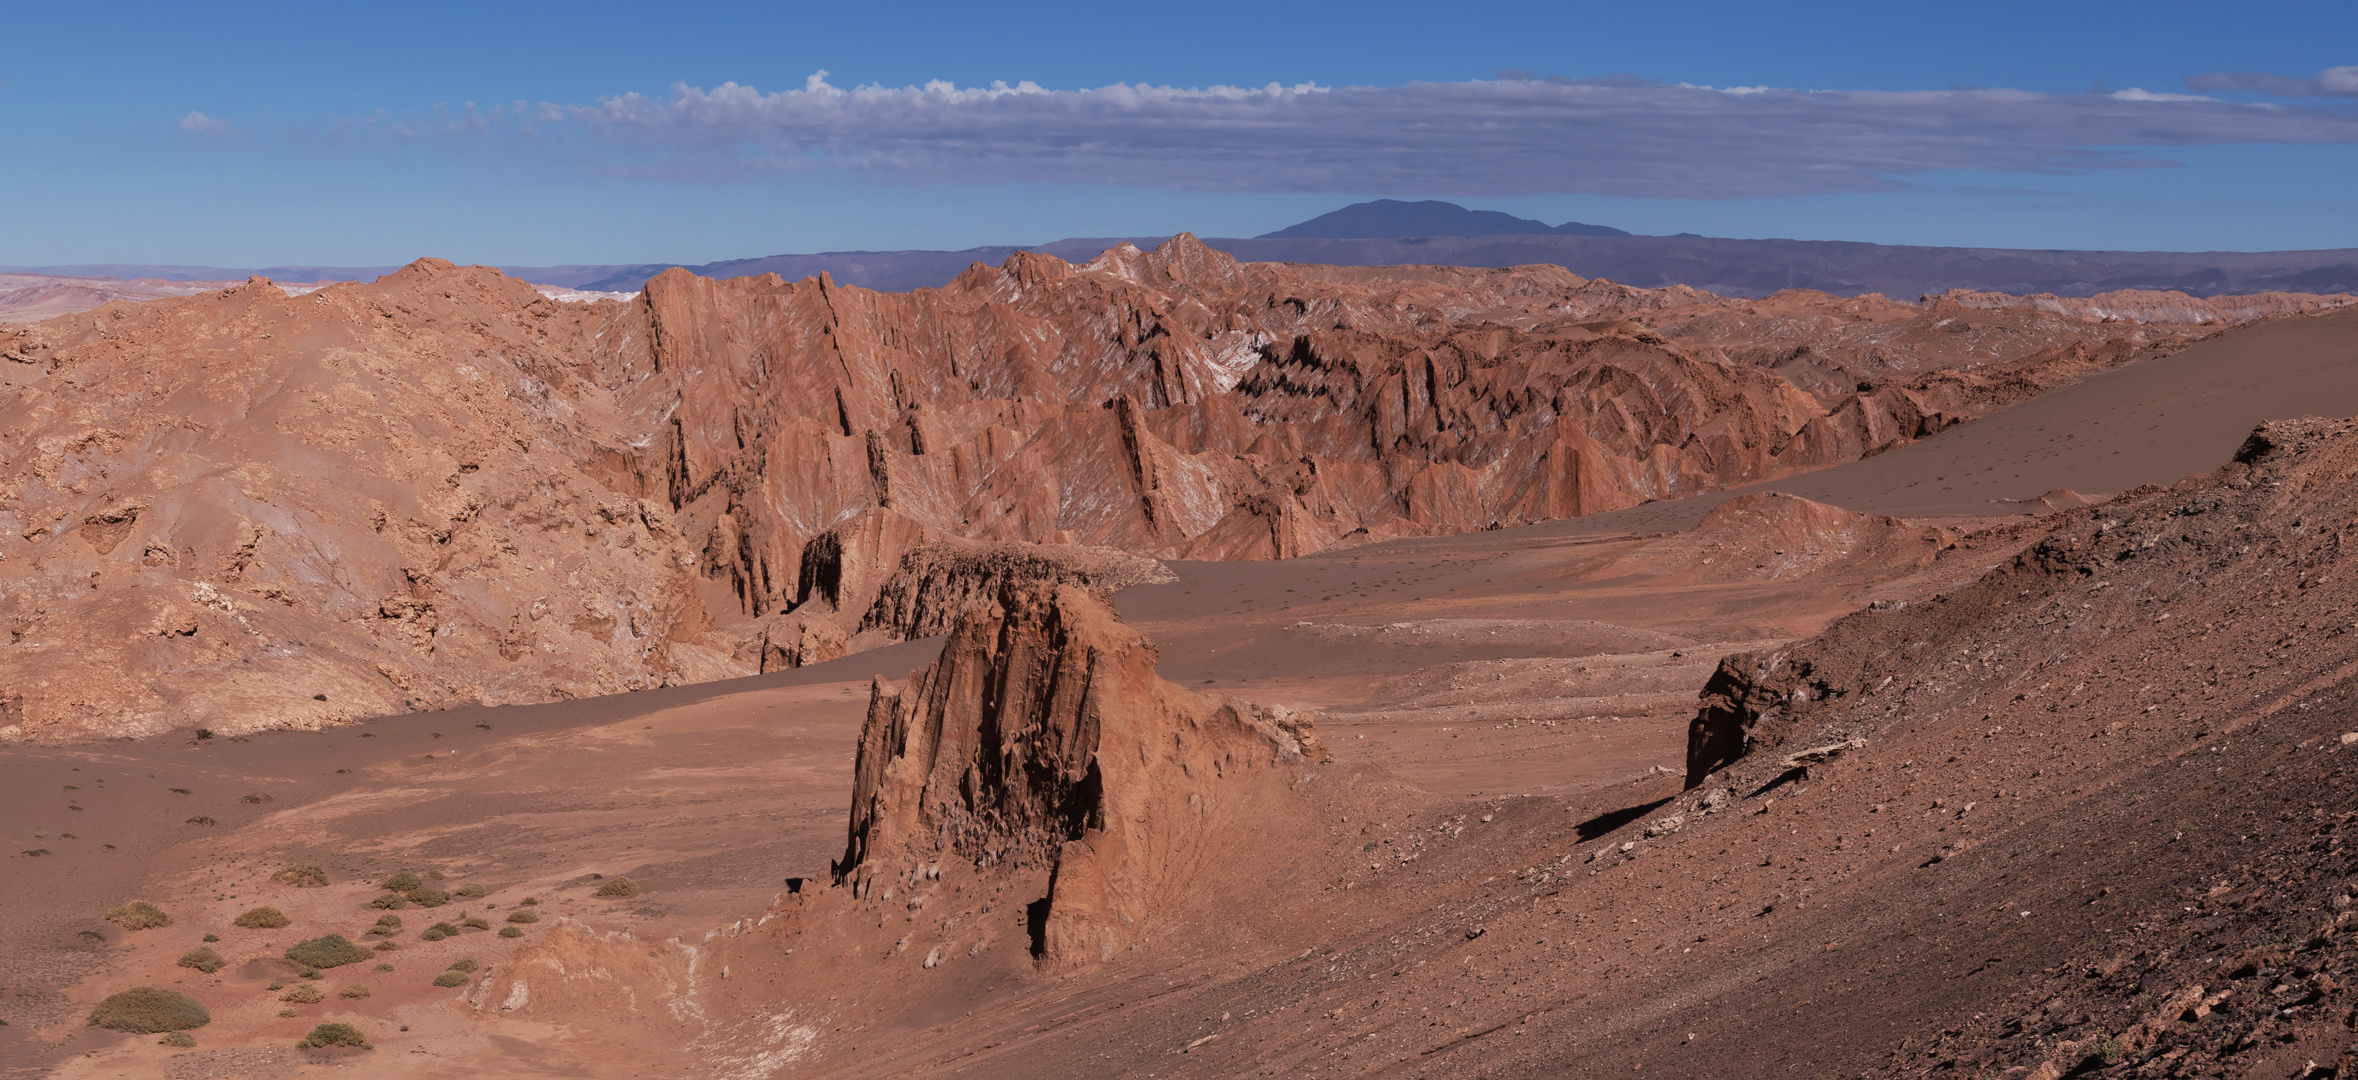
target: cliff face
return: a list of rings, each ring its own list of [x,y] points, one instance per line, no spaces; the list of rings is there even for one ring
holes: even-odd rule
[[[1152,926],[1157,911],[1183,905],[1187,887],[1231,837],[1302,803],[1289,790],[1305,758],[1306,725],[1289,716],[1286,727],[1234,705],[1209,706],[1155,675],[1155,649],[1090,592],[1070,586],[1010,585],[990,604],[967,609],[939,660],[901,690],[876,682],[858,751],[847,847],[835,875],[858,899],[895,885],[911,893],[942,877],[944,859],[984,872],[1048,869],[1050,894],[1030,907],[1034,955],[1053,965],[1108,959]]]
[[[265,281],[206,295],[106,307],[0,333],[0,617],[8,629],[3,738],[312,726],[407,709],[537,701],[731,675],[828,659],[868,638],[939,630],[963,602],[922,567],[880,615],[870,610],[909,550],[944,541],[1103,547],[1146,558],[1275,559],[1363,541],[1581,514],[1738,484],[1879,452],[2150,349],[2214,331],[1977,297],[1924,306],[1796,293],[1741,303],[1686,289],[1637,290],[1544,267],[1486,270],[1244,265],[1183,235],[1150,253],[1123,246],[1082,267],[1031,253],[970,269],[947,287],[897,295],[768,277],[715,281],[669,271],[632,302],[557,303],[492,270],[424,260],[378,281],[291,297]],[[1064,565],[1066,555],[1023,556],[1005,567]]]

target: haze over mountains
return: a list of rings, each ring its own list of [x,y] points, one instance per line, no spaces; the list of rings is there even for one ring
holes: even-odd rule
[[[2277,291],[2320,293],[2358,292],[2358,249],[2239,252],[2086,251],[1885,245],[1861,242],[1632,235],[1611,227],[1571,222],[1556,226],[1492,211],[1472,211],[1446,202],[1381,200],[1353,205],[1255,238],[1206,238],[1208,244],[1247,262],[1287,262],[1350,266],[1441,265],[1492,268],[1555,264],[1581,276],[1646,288],[1682,285],[1735,297],[1762,297],[1783,289],[1812,289],[1848,297],[1872,292],[1906,300],[1956,289],[2081,297],[2121,289],[2175,290],[2201,297]],[[825,272],[837,283],[890,291],[943,286],[974,263],[996,265],[1020,250],[1080,262],[1122,241],[1152,249],[1167,236],[1072,238],[1029,246],[1001,245],[953,250],[853,251],[773,255],[695,264],[649,263],[502,267],[507,273],[534,283],[593,291],[634,292],[657,273],[679,264],[702,276],[723,278],[776,273],[792,281]],[[238,280],[255,273],[282,282],[375,279],[396,267],[283,266],[254,269],[112,264],[9,268],[0,272],[173,280]]]

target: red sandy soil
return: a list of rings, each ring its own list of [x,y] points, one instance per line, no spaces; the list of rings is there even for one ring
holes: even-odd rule
[[[938,857],[874,867],[872,889],[832,886],[863,717],[893,696],[868,680],[925,665],[927,642],[747,680],[548,705],[423,713],[350,728],[9,749],[3,1052],[11,1067],[60,1076],[274,1076],[311,1067],[291,1044],[321,1018],[356,1022],[378,1049],[323,1061],[399,1076],[1369,1075],[1842,1074],[2292,1076],[2337,1067],[2351,1040],[2341,830],[2358,807],[2347,773],[2350,579],[2337,571],[2358,437],[2346,423],[2279,424],[2223,471],[2036,518],[2019,516],[2048,490],[2113,491],[2110,458],[2150,437],[2133,420],[2093,425],[2018,478],[2002,468],[1936,518],[1875,516],[1971,458],[1973,431],[2045,404],[2051,395],[1902,448],[1777,485],[1834,484],[1853,510],[1767,494],[1621,510],[1611,518],[1355,546],[1282,562],[1178,562],[1178,581],[1122,592],[1123,625],[1076,614],[1079,633],[960,631],[1043,667],[969,660],[956,686],[1051,685],[1037,673],[1105,654],[1130,657],[1101,708],[1201,725],[1226,701],[1309,709],[1324,750],[1248,785],[1175,744],[1195,794],[1264,809],[1217,834],[1230,854],[1145,879],[1071,854],[988,862],[956,836],[1011,837],[1003,817],[954,835],[937,815],[895,834]],[[402,867],[483,883],[494,925],[530,894],[545,917],[522,939],[417,940],[429,912],[408,908],[390,973],[326,974],[374,989],[278,1018],[267,957],[299,937],[367,929],[372,880]],[[2267,407],[2265,371],[2214,393],[2237,356],[2296,372],[2353,340],[2346,316],[2271,322],[2211,339],[2211,364],[2148,360],[2078,383],[2232,408]],[[1148,882],[1113,953],[1031,955],[1029,904],[1089,892],[1088,864]],[[82,1027],[78,1016],[112,990],[176,982],[215,1010],[189,1052]],[[1717,723],[1751,730],[1750,754],[1685,786],[1690,719],[1708,679]],[[99,914],[136,895],[175,913],[172,927],[125,934]],[[232,964],[211,978],[171,963],[208,931]],[[228,920],[255,902],[280,905],[297,921],[282,931],[239,931]],[[329,866],[333,886],[299,891],[267,880],[296,860]],[[1177,804],[1151,812],[1145,842],[1188,836]],[[426,985],[456,955],[486,965],[466,987]],[[1107,786],[1120,799],[1191,790],[1167,777]],[[977,807],[1009,789],[979,778],[940,781]],[[1155,643],[1164,685],[1142,675],[1132,631]],[[590,896],[616,873],[646,889],[627,901]]]

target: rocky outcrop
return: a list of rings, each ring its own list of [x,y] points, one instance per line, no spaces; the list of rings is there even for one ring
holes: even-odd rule
[[[1155,926],[1157,913],[1184,902],[1189,882],[1253,823],[1300,799],[1290,789],[1306,759],[1303,717],[1258,715],[1248,707],[1206,704],[1155,675],[1156,650],[1086,588],[1036,584],[1005,587],[994,604],[966,611],[936,662],[902,689],[876,682],[858,750],[846,852],[833,872],[857,897],[942,876],[944,859],[983,871],[1049,868],[1050,894],[1031,908],[1034,955],[1050,966],[1108,959]]]
[[[976,606],[995,603],[1008,588],[1030,584],[1071,585],[1105,596],[1131,585],[1172,582],[1178,578],[1159,561],[1131,555],[1115,549],[1005,542],[996,544],[944,540],[907,551],[858,624],[858,630],[883,630],[896,639],[924,638],[948,632],[964,613]]]

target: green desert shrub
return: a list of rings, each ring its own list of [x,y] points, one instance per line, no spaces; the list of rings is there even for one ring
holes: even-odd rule
[[[217,934],[207,933],[201,939],[205,944],[218,943],[221,939]]]
[[[106,919],[116,923],[126,929],[135,931],[162,927],[172,924],[171,916],[152,903],[142,900],[135,900],[110,910],[105,915]]]
[[[301,1049],[308,1049],[341,1046],[369,1049],[373,1048],[359,1030],[347,1023],[331,1022],[317,1025],[307,1037],[296,1045]]]
[[[526,924],[535,923],[540,920],[536,912],[525,910],[510,911],[506,918],[507,922],[513,924]]]
[[[373,967],[378,972],[390,972],[396,969],[393,964],[385,962],[380,962]]]
[[[371,951],[353,943],[340,934],[331,934],[301,942],[285,950],[284,955],[289,960],[315,968],[328,968],[373,959]]]
[[[479,963],[474,958],[463,956],[449,965],[449,970],[457,971],[471,974],[479,969]]]
[[[150,987],[138,987],[108,996],[88,1016],[88,1025],[139,1034],[150,1034],[190,1029],[203,1026],[210,1022],[209,1010],[198,1001],[182,993]]]
[[[365,999],[372,995],[369,987],[363,984],[354,983],[345,985],[339,992],[338,997],[346,999]]]
[[[385,910],[398,910],[408,906],[408,902],[401,894],[393,893],[387,893],[376,897],[370,901],[370,907]]]
[[[519,938],[525,935],[521,927],[511,925],[503,927],[497,935],[504,938]]]
[[[490,924],[480,916],[468,915],[461,921],[461,926],[465,928],[484,930],[490,929]]]
[[[640,894],[640,889],[628,876],[619,876],[607,881],[594,892],[597,897],[623,898],[635,897]]]
[[[274,979],[267,985],[266,989],[271,992],[276,992],[282,989],[286,985],[284,980],[280,980]]]
[[[323,868],[315,864],[305,864],[289,865],[274,874],[271,880],[277,883],[298,887],[323,887],[329,884],[329,879]]]
[[[536,906],[539,902],[535,896],[525,896],[519,903],[523,906]]]
[[[469,981],[469,974],[451,969],[440,974],[432,981],[435,987],[451,988],[463,986]]]
[[[271,906],[257,906],[241,914],[234,920],[234,924],[242,928],[255,929],[270,929],[281,928],[289,925],[290,920],[281,910]]]
[[[324,994],[317,986],[307,983],[299,983],[283,991],[278,1000],[293,1004],[316,1004],[324,1000]]]
[[[226,965],[226,960],[215,950],[205,945],[189,950],[181,955],[177,962],[178,966],[195,969],[207,974],[211,974]]]
[[[485,887],[476,883],[467,883],[461,885],[453,894],[457,896],[468,898],[480,898],[487,894]]]
[[[422,907],[431,908],[442,906],[450,902],[450,895],[440,890],[421,886],[402,893],[405,899]]]
[[[395,942],[389,940],[385,940],[377,943],[373,946],[373,950],[379,952],[392,951],[398,948]]]
[[[178,1048],[190,1048],[196,1046],[196,1040],[184,1031],[176,1031],[167,1034],[158,1040],[158,1044],[172,1046]]]
[[[423,886],[424,881],[416,872],[402,869],[380,883],[380,887],[389,891],[402,892]]]
[[[368,933],[388,936],[398,933],[403,927],[403,920],[395,915],[387,914],[379,917]]]

